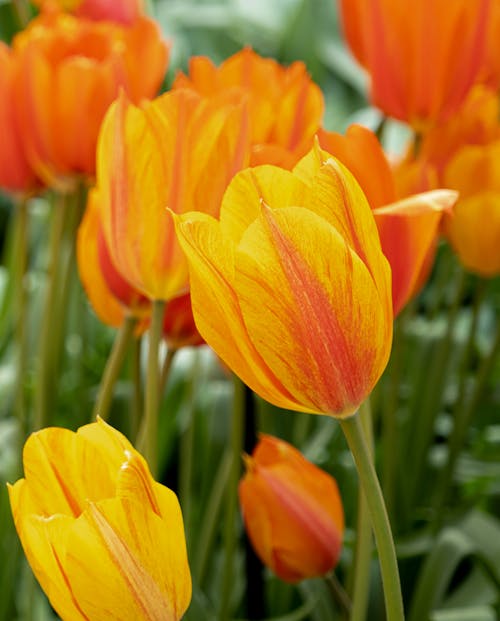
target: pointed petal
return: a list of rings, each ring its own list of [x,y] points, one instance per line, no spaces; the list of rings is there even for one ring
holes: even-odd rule
[[[182,521],[180,508],[163,520],[147,506],[125,499],[113,499],[90,505],[75,523],[68,541],[68,551],[66,561],[67,574],[75,596],[89,618],[105,621],[122,621],[127,618],[142,621],[178,621],[188,607],[191,596],[191,582],[184,540],[178,538],[178,528],[171,528],[171,524]]]
[[[260,215],[263,202],[274,209],[294,205],[301,206],[304,202],[307,190],[307,186],[292,173],[275,166],[265,165],[254,168],[249,168],[238,173],[233,179],[224,195],[220,216],[220,224],[223,235],[230,237],[234,242],[238,243],[248,226]]]
[[[390,350],[392,330],[392,312],[383,301],[365,264],[329,222],[307,209],[291,207],[273,211],[265,208],[260,219],[249,227],[238,247],[235,259],[235,287],[244,321],[253,344],[276,376],[290,391],[297,401],[314,413],[330,413],[343,416],[353,413],[372,389],[384,369]],[[385,288],[390,297],[390,272],[386,261],[379,249],[379,271],[377,275],[381,291]],[[329,248],[328,254],[318,252],[318,248]]]
[[[193,312],[199,332],[221,358],[247,385],[270,401],[282,407],[297,409],[297,405],[290,397],[288,392],[269,370],[267,366],[255,349],[247,333],[234,289],[234,243],[223,235],[218,222],[204,215],[192,213],[175,220],[180,243],[190,263],[190,281]]]

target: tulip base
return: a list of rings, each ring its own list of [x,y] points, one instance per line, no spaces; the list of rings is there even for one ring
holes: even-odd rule
[[[370,511],[380,562],[387,618],[388,621],[404,621],[404,612],[396,554],[389,521],[381,489],[364,435],[360,417],[356,415],[339,421],[355,461],[361,485]]]

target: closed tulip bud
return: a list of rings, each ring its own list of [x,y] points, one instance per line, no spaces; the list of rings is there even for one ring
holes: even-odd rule
[[[163,330],[163,336],[169,348],[176,349],[187,346],[195,346],[203,344],[204,342],[196,327],[192,311],[190,293],[178,297],[168,302],[164,315]]]
[[[29,563],[54,608],[63,621],[100,621],[104,619],[144,621],[178,621],[188,607],[191,597],[191,580],[187,559],[182,516],[177,498],[173,492],[153,480],[145,461],[122,434],[98,419],[98,422],[80,428],[77,433],[61,428],[47,428],[29,436],[23,454],[25,477],[9,487],[10,502],[16,527]]]
[[[259,395],[278,406],[299,411],[345,417],[353,414],[370,393],[385,368],[391,347],[393,322],[390,267],[382,252],[373,214],[360,187],[348,170],[332,157],[317,166],[312,151],[291,172],[274,166],[261,166],[240,172],[235,176],[224,195],[219,221],[204,214],[191,213],[175,217],[179,240],[189,262],[191,299],[196,324],[201,335],[227,365]]]
[[[263,434],[251,457],[245,457],[247,471],[239,486],[239,496],[246,530],[258,557],[284,581],[294,583],[304,579],[324,575],[336,566],[340,556],[344,526],[343,506],[335,480],[329,475],[304,458],[302,454],[288,443],[271,436]]]

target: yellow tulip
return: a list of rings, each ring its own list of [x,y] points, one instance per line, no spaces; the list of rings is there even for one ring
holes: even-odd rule
[[[179,239],[189,262],[193,312],[200,334],[230,368],[260,396],[279,406],[299,411],[346,416],[354,413],[376,384],[387,363],[392,341],[391,269],[382,252],[374,218],[365,196],[349,171],[334,158],[328,158],[309,179],[309,171],[316,165],[309,161],[316,155],[313,151],[290,172],[274,166],[262,166],[240,172],[233,179],[224,196],[219,220],[195,212],[175,217]]]
[[[29,436],[23,454],[25,477],[9,487],[10,501],[16,527],[30,565],[53,606],[63,621],[176,621],[181,618],[189,604],[191,596],[191,582],[185,544],[182,516],[176,496],[172,491],[153,480],[145,461],[123,435],[102,421],[79,428],[77,433],[61,428],[47,428]]]

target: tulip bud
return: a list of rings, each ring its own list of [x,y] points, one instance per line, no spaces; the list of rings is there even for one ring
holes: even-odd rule
[[[245,456],[247,471],[239,486],[239,497],[247,532],[258,557],[284,581],[294,583],[307,578],[324,575],[336,565],[340,555],[344,526],[343,508],[336,482],[332,477],[305,459],[301,453],[289,444],[272,436],[263,435],[253,453],[252,457]]]

